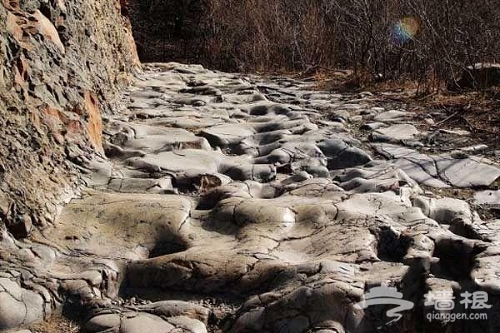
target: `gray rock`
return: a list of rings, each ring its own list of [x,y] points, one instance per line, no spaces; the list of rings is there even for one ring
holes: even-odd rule
[[[468,203],[462,200],[450,198],[433,199],[422,197],[416,197],[414,203],[415,206],[421,208],[426,215],[439,223],[450,224],[456,219],[460,219],[470,225],[473,221],[473,215]]]
[[[207,333],[207,329],[203,323],[197,320],[192,319],[188,317],[182,316],[178,316],[180,317],[176,317],[168,318],[167,320],[168,322],[176,327],[184,330],[191,333]]]
[[[405,140],[411,140],[415,138],[419,133],[415,126],[408,124],[397,124],[385,128],[381,128],[377,129],[373,132],[371,136],[373,141],[398,142]]]
[[[500,177],[500,168],[490,164],[490,161],[473,157],[462,159],[455,159],[446,155],[441,155],[433,156],[422,154],[408,148],[387,144],[374,145],[375,149],[389,158],[394,159],[394,163],[420,184],[436,187],[447,187],[447,184],[464,188],[471,187],[488,186]]]
[[[451,81],[448,85],[448,89],[453,90],[463,88],[485,88],[497,85],[500,85],[500,64],[490,63],[476,63],[475,65],[469,66],[464,70],[460,79],[456,83]]]
[[[147,328],[148,332],[155,333],[161,333],[170,332],[176,327],[171,324],[163,320],[159,317],[147,314],[128,314],[121,319],[121,323],[119,327],[121,333],[140,333],[144,332],[144,329]]]
[[[6,292],[2,292],[0,295],[0,306],[1,310],[0,323],[0,328],[5,329],[18,327],[23,324],[26,316],[26,309],[24,304],[20,301],[15,299],[13,296]]]
[[[374,117],[374,120],[378,122],[388,123],[393,122],[401,122],[407,120],[410,116],[411,115],[407,112],[398,110],[392,110],[380,113]]]
[[[242,140],[255,134],[254,130],[250,127],[245,125],[235,125],[230,124],[226,125],[220,125],[206,129],[201,131],[200,135],[206,138],[210,143],[214,147],[225,147],[231,145],[235,145],[241,142]]]
[[[210,311],[208,309],[198,305],[186,302],[180,301],[162,301],[140,306],[137,308],[142,311],[149,312],[158,316],[173,317],[181,318],[182,317],[188,317],[192,319],[195,319],[204,323],[207,324]]]
[[[336,157],[342,152],[348,148],[349,148],[349,145],[342,140],[340,139],[326,139],[317,144],[318,148],[322,151],[325,156],[330,157]]]
[[[341,152],[335,157],[328,160],[328,169],[332,170],[348,168],[356,166],[364,165],[370,162],[373,159],[367,153],[360,149],[355,147],[349,147]]]
[[[370,119],[375,113],[390,127],[374,129],[394,142],[413,140],[417,130],[407,122],[412,113],[373,108],[369,100],[346,100],[345,96],[313,95],[311,82],[280,78],[263,78],[210,71],[198,66],[174,64],[148,64],[131,88],[129,108],[106,116],[105,147],[109,158],[84,156],[73,148],[68,155],[94,182],[62,208],[50,202],[46,208],[58,218],[41,230],[33,227],[30,239],[16,240],[5,230],[0,228],[0,324],[11,327],[38,320],[66,302],[82,303],[87,319],[82,332],[207,332],[207,328],[232,332],[368,332],[382,324],[373,309],[361,310],[354,305],[362,300],[367,290],[382,283],[393,286],[418,305],[415,312],[405,312],[404,328],[395,323],[391,330],[413,330],[425,286],[433,290],[441,286],[460,292],[464,286],[474,286],[494,297],[499,294],[498,264],[500,237],[498,221],[482,221],[466,201],[441,196],[451,192],[435,190],[427,198],[418,184],[446,187],[484,185],[497,176],[498,168],[493,162],[470,157],[455,159],[447,155],[431,155],[395,144],[372,144],[379,159],[372,160],[369,149],[354,137],[355,132],[322,119],[327,112],[345,109],[345,114]],[[0,216],[15,210],[8,198],[0,207]],[[431,331],[426,322],[420,328]]]
[[[440,156],[435,158],[434,159],[439,169],[439,173],[442,179],[444,179],[456,187],[471,187],[488,186],[500,177],[500,169],[496,166],[491,165],[488,160],[475,157],[471,157],[466,159],[455,159],[445,156]]]
[[[490,190],[488,191],[484,191],[476,192],[474,197],[475,203],[482,205],[496,205],[500,206],[500,190],[494,191]]]
[[[0,278],[0,329],[4,330],[18,327],[22,325],[28,325],[34,322],[42,320],[44,317],[44,302],[41,296],[30,290],[23,289],[16,283],[8,279]]]
[[[85,324],[84,328],[86,332],[92,333],[103,332],[111,329],[115,329],[120,327],[121,323],[121,319],[119,314],[102,314],[104,315],[99,315],[92,318]]]
[[[361,125],[361,129],[366,130],[375,130],[388,126],[388,125],[382,122],[370,122],[372,123],[367,123],[362,126]]]

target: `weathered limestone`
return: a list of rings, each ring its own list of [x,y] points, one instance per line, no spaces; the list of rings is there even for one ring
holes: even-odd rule
[[[408,124],[398,124],[387,127],[379,128],[375,130],[372,134],[372,140],[375,141],[389,142],[393,142],[397,143],[403,140],[413,140],[420,133],[415,126]]]
[[[439,155],[435,156],[423,154],[411,149],[390,144],[374,144],[373,147],[380,153],[389,158],[394,160],[394,164],[406,172],[412,178],[420,184],[435,187],[446,187],[451,186],[464,188],[471,187],[488,186],[500,177],[500,167],[492,165],[491,161],[484,158],[470,157],[463,159],[458,159],[445,155]]]
[[[391,332],[434,327],[420,318],[430,310],[422,305],[423,294],[429,290],[451,290],[458,293],[468,288],[487,292],[493,304],[498,304],[498,222],[481,219],[471,202],[437,195],[428,188],[442,189],[487,187],[500,176],[500,168],[474,150],[465,158],[426,153],[425,134],[417,131],[410,112],[374,107],[365,98],[354,102],[340,95],[312,92],[311,84],[295,80],[267,79],[208,71],[202,67],[171,63],[152,65],[138,77],[127,98],[130,108],[107,118],[104,136],[106,157],[79,157],[87,188],[61,210],[55,224],[35,233],[32,241],[15,241],[6,232],[0,251],[0,309],[8,305],[9,311],[0,312],[0,327],[10,328],[48,316],[67,300],[81,304],[87,316],[82,326],[82,332],[158,332],[373,332],[387,324],[382,307],[363,310],[355,306],[370,288],[384,284],[397,288],[415,307],[400,321],[386,328]],[[484,322],[462,324],[475,332],[496,332]],[[352,125],[373,132],[364,139],[354,133]],[[487,203],[494,190],[477,195],[478,202]],[[460,326],[439,322],[452,331]],[[380,125],[363,127],[375,119]],[[408,141],[422,143],[409,148]],[[499,311],[495,308],[488,313],[493,316]],[[5,209],[0,195],[0,209]]]
[[[493,205],[499,205],[500,207],[500,191],[496,190],[498,191],[485,191],[477,192],[475,196],[475,199],[476,203],[480,204]]]

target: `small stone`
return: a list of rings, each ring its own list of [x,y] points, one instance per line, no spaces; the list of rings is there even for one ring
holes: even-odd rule
[[[500,190],[492,191],[494,190],[487,190],[489,191],[484,191],[476,192],[474,197],[475,203],[482,205],[496,205],[500,206]]]
[[[392,110],[380,113],[376,116],[375,116],[374,120],[380,122],[392,122],[403,121],[407,119],[410,115],[408,112],[396,110]]]
[[[384,123],[380,122],[370,122],[372,123],[367,123],[361,126],[361,129],[364,130],[376,130],[380,128],[388,126]]]
[[[373,141],[378,141],[397,142],[403,140],[409,140],[413,139],[420,133],[415,126],[408,124],[398,124],[394,125],[384,128],[379,128],[373,132],[371,136]]]

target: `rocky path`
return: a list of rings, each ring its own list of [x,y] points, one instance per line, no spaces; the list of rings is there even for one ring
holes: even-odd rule
[[[471,144],[464,131],[422,130],[432,119],[372,102],[371,95],[345,96],[315,91],[313,83],[281,78],[267,79],[209,71],[197,66],[167,64],[151,66],[137,78],[126,98],[128,109],[106,119],[105,158],[74,157],[86,175],[88,187],[62,210],[55,224],[34,235],[30,241],[17,242],[4,233],[0,245],[0,330],[24,326],[75,304],[84,316],[82,332],[158,333],[169,332],[443,332],[443,322],[425,322],[424,315],[435,308],[424,306],[424,294],[430,291],[447,291],[448,300],[464,292],[487,291],[490,305],[488,321],[459,321],[447,325],[448,332],[498,332],[500,328],[500,250],[499,221],[494,218],[500,195],[492,185],[500,176],[500,167],[484,156],[487,147]],[[384,305],[363,310],[355,306],[370,288],[383,284],[396,288],[416,307],[403,313],[403,319],[388,325]],[[481,218],[476,209],[481,207],[489,218]],[[469,192],[468,201],[455,198]],[[466,311],[457,304],[456,312]]]

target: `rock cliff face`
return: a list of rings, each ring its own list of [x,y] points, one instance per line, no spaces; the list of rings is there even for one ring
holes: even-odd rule
[[[5,227],[17,238],[27,236],[33,226],[42,227],[53,219],[61,201],[71,196],[79,182],[77,168],[78,160],[102,153],[102,114],[111,111],[120,90],[127,83],[130,74],[139,64],[126,12],[126,1],[77,0],[73,1],[57,0],[2,0],[0,6],[0,229]]]

